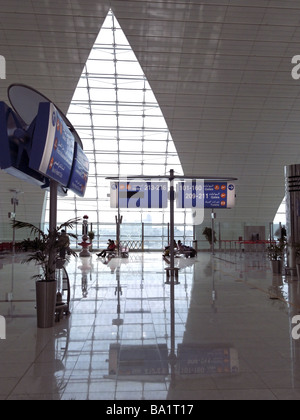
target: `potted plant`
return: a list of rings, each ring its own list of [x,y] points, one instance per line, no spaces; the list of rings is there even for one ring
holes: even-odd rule
[[[93,247],[92,243],[95,237],[95,233],[93,231],[89,231],[88,234],[89,239],[91,244],[90,247],[90,251],[92,251],[92,247]]]
[[[208,227],[205,227],[202,233],[205,237],[208,242],[209,242],[210,246],[212,246],[212,243],[216,243],[216,236],[215,231],[212,231],[212,228]]]
[[[49,328],[54,326],[55,318],[56,298],[57,284],[55,276],[56,267],[57,268],[66,261],[62,260],[58,257],[63,245],[61,244],[59,240],[62,230],[68,229],[72,229],[74,224],[77,223],[78,219],[71,219],[50,232],[45,233],[39,228],[32,224],[15,220],[12,225],[17,229],[29,229],[32,235],[38,236],[39,240],[39,247],[33,252],[28,254],[28,256],[21,262],[24,263],[35,262],[35,264],[41,268],[41,272],[33,277],[36,281],[36,296],[37,318],[37,324],[39,328]],[[68,251],[69,255],[78,256],[75,252],[70,249]],[[76,235],[70,233],[69,236],[77,239]]]
[[[284,250],[285,252],[286,243],[285,239],[281,239],[276,242],[270,244],[267,249],[269,259],[270,259],[272,266],[272,270],[274,274],[280,274],[282,271],[282,261],[284,257]]]

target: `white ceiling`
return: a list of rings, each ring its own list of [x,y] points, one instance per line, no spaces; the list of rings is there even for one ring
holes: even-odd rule
[[[300,130],[300,81],[293,80],[291,58],[300,53],[300,0],[156,0],[111,0],[68,0],[63,2],[56,0],[0,0],[0,54],[5,57],[7,65],[7,79],[0,81],[0,100],[6,101],[6,87],[12,83],[23,83],[33,86],[49,97],[63,110],[67,110],[84,64],[109,8],[112,8],[143,68],[166,118],[186,174],[238,177],[238,193],[236,209],[223,212],[224,218],[259,224],[272,221],[284,194],[284,165],[300,162],[299,134]],[[1,173],[0,183],[8,188],[18,181]],[[4,194],[0,207],[3,215],[6,199]]]

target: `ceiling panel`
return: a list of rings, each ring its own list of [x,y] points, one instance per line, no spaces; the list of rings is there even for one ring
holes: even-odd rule
[[[31,85],[42,91],[66,112],[84,64],[108,10],[111,6],[139,60],[162,109],[186,173],[239,177],[237,205],[234,211],[222,213],[224,218],[265,223],[272,221],[284,193],[283,166],[299,162],[300,102],[300,82],[291,78],[291,57],[300,53],[300,5],[298,1],[266,0],[219,0],[212,4],[211,0],[151,0],[108,1],[88,0],[69,0],[65,2],[42,0],[0,0],[0,55],[5,56],[7,64],[7,80],[0,80],[0,99],[6,101],[6,89],[9,84],[17,82]],[[17,181],[1,174],[1,181],[13,186]]]

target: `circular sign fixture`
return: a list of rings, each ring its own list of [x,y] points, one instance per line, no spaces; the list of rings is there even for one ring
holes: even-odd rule
[[[39,104],[43,102],[47,102],[52,103],[59,112],[62,118],[72,134],[73,134],[75,140],[80,146],[83,150],[82,142],[78,134],[72,124],[60,109],[49,99],[44,95],[33,88],[23,84],[13,84],[8,87],[8,97],[13,109],[25,124],[25,125],[30,126],[30,125],[38,114]]]

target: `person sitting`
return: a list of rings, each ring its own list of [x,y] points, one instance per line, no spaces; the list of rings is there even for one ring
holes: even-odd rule
[[[112,240],[111,239],[111,243],[110,243],[108,251],[113,252],[115,251],[117,246],[116,245],[114,241]]]
[[[165,247],[164,252],[163,256],[164,255],[165,256],[169,256],[170,254],[170,245],[171,247],[170,243],[169,245]],[[178,246],[175,240],[174,241],[174,250],[177,250],[178,248]]]
[[[178,244],[178,250],[188,258],[193,258],[197,255],[197,251],[193,248],[189,246],[184,245],[179,239]]]
[[[107,249],[102,251],[101,253],[97,254],[95,254],[99,257],[106,257],[107,252],[113,252],[116,248],[116,246],[113,240],[109,239],[108,241],[108,245]]]

